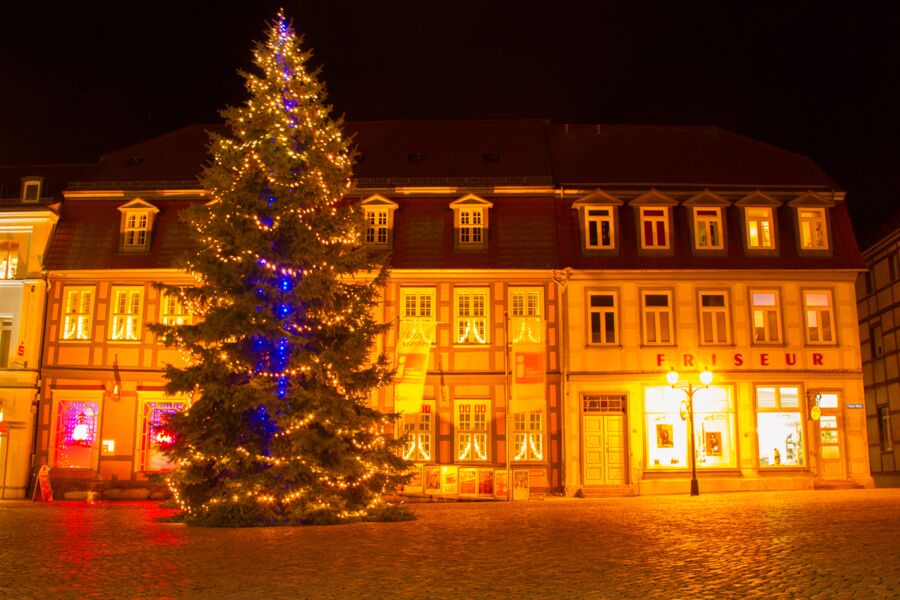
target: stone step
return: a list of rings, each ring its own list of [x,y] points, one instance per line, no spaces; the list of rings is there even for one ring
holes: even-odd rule
[[[855,489],[863,489],[863,486],[856,482],[851,480],[826,480],[822,481],[816,481],[814,484],[814,490],[832,490]]]
[[[576,497],[591,498],[624,497],[636,496],[633,486],[627,485],[611,485],[607,486],[583,486],[576,495]]]

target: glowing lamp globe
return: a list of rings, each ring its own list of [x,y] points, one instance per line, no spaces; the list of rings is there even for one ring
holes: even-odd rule
[[[700,375],[700,380],[703,385],[709,386],[713,380],[713,373],[708,370],[704,370]]]
[[[666,379],[669,384],[673,386],[676,385],[679,379],[679,373],[673,369],[666,374]]]
[[[75,425],[72,431],[71,438],[73,441],[80,442],[84,442],[88,440],[89,434],[89,429],[87,424],[83,423],[79,423]]]

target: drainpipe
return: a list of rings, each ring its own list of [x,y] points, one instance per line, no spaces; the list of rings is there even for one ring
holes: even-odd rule
[[[566,447],[567,443],[566,430],[566,410],[568,391],[569,352],[568,341],[568,297],[567,286],[573,274],[572,268],[567,267],[562,270],[553,272],[553,281],[557,284],[559,303],[560,332],[559,337],[559,342],[561,349],[559,353],[560,359],[561,384],[560,395],[560,433],[561,437],[560,452],[560,476],[564,495],[567,495],[566,476]]]

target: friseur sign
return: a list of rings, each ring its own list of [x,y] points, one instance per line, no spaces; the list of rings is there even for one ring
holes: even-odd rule
[[[804,353],[789,351],[774,352],[745,352],[701,354],[685,353],[676,356],[660,353],[656,354],[656,366],[662,368],[669,367],[682,368],[686,367],[753,368],[799,368],[803,367],[834,368],[834,365],[827,365],[825,352],[808,352]]]

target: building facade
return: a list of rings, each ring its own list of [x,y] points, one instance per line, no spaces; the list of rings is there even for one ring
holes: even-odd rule
[[[882,229],[881,237],[863,252],[863,257],[869,270],[858,278],[857,287],[858,307],[868,429],[871,469],[877,486],[900,486],[900,427],[897,422],[900,414],[900,352],[897,341],[898,324],[900,324],[900,211]]]
[[[392,268],[379,316],[394,325],[378,346],[394,360],[398,376],[372,400],[384,410],[402,413],[396,432],[407,436],[404,453],[419,469],[405,491],[412,494],[503,498],[523,492],[576,495],[686,493],[693,447],[701,491],[863,486],[871,484],[854,283],[862,265],[840,189],[808,159],[711,127],[562,126],[536,120],[348,123],[359,149],[351,200],[362,205],[367,224],[365,243],[388,258]],[[169,468],[154,439],[160,416],[185,404],[163,394],[162,366],[181,357],[164,349],[143,326],[148,322],[191,318],[171,299],[160,296],[151,282],[192,284],[173,260],[187,250],[177,212],[206,198],[193,179],[205,159],[205,130],[194,126],[110,155],[70,187],[46,263],[49,286],[39,417],[39,459],[63,485],[140,485],[149,474]],[[706,367],[714,372],[714,383],[693,395],[693,441],[688,435],[683,392],[667,385],[665,375],[674,367],[690,382]]]

